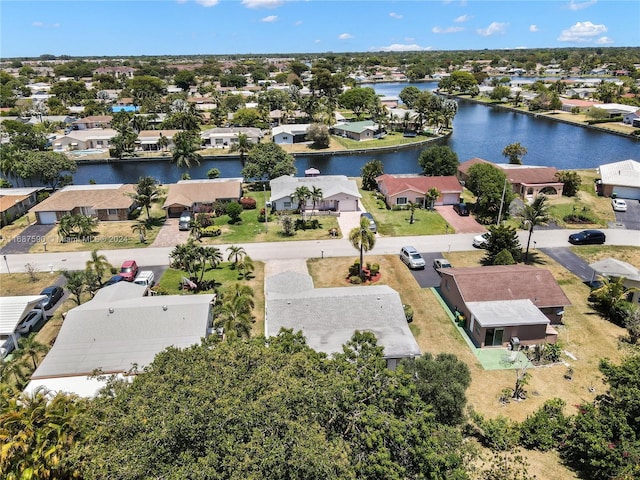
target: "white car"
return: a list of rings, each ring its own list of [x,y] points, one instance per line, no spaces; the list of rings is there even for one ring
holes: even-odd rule
[[[612,203],[613,210],[619,212],[626,212],[627,210],[627,205],[625,200],[614,198],[616,199],[612,199],[611,203]]]
[[[475,236],[472,243],[474,247],[479,248],[486,248],[489,239],[491,235],[491,232],[487,232],[481,235]]]
[[[37,308],[30,311],[25,317],[18,325],[16,329],[16,332],[24,336],[29,335],[40,320],[44,318],[44,314],[42,309]]]

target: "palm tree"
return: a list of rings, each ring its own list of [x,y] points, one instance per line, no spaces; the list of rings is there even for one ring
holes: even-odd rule
[[[138,221],[138,222],[131,226],[132,232],[136,233],[137,232],[139,236],[139,239],[140,243],[145,243],[146,241],[147,225],[145,221]]]
[[[414,220],[415,210],[419,208],[420,206],[419,204],[415,202],[409,201],[408,203],[408,207],[410,211],[410,224],[414,224]]]
[[[200,148],[200,138],[199,134],[192,131],[183,131],[175,134],[173,138],[174,142],[174,146],[172,156],[172,160],[180,168],[184,167],[189,168],[194,164],[199,165],[202,158],[198,151]]]
[[[426,192],[425,199],[427,203],[430,210],[433,210],[435,201],[439,198],[440,194],[440,192],[436,187],[432,187]]]
[[[158,148],[165,152],[166,149],[170,143],[169,139],[161,133],[160,134],[157,143]]]
[[[354,248],[356,248],[360,253],[359,276],[362,277],[363,256],[363,252],[371,250],[375,245],[375,234],[369,230],[369,223],[368,219],[363,217],[360,221],[360,226],[350,230],[349,239]]]
[[[223,297],[224,300],[242,299],[241,301],[249,311],[255,307],[254,294],[255,296],[254,290],[249,286],[241,283],[237,282],[224,292]]]
[[[210,247],[206,249],[206,257],[212,269],[216,269],[218,265],[222,262],[223,258],[222,251],[217,247]]]
[[[238,136],[237,142],[230,148],[229,152],[238,152],[240,155],[240,160],[243,166],[244,164],[244,158],[246,154],[250,151],[253,146],[247,135],[241,132]]]
[[[304,213],[305,209],[306,202],[311,196],[311,192],[307,186],[301,186],[296,188],[291,197],[297,199],[298,205],[298,209],[300,213]]]
[[[147,218],[150,218],[150,209],[152,202],[156,200],[159,194],[157,185],[158,181],[154,178],[150,176],[146,176],[144,177],[140,177],[135,189],[135,193],[130,194],[131,198],[134,199],[137,204],[146,208]]]
[[[233,268],[236,268],[238,264],[246,255],[246,251],[243,246],[230,245],[226,250],[230,252],[227,258],[228,261],[233,261]]]
[[[547,197],[544,195],[538,195],[532,203],[524,206],[518,215],[525,225],[528,225],[528,239],[524,258],[526,263],[528,259],[531,237],[535,226],[546,224],[549,220],[549,207],[547,203]]]
[[[516,142],[503,147],[502,155],[509,158],[509,163],[518,165],[522,164],[522,158],[528,153],[527,149],[518,142]]]
[[[217,308],[217,316],[214,325],[218,328],[222,327],[224,334],[227,339],[239,338],[248,338],[250,337],[253,320],[250,310],[247,309],[247,302],[241,297],[236,297],[224,302]]]
[[[36,333],[31,333],[28,337],[24,337],[19,340],[18,346],[22,354],[27,355],[31,359],[33,366],[33,370],[37,369],[38,364],[38,360],[41,355],[47,353],[49,349],[48,346],[39,342],[35,338]]]
[[[317,204],[321,202],[323,199],[323,193],[321,188],[320,187],[312,186],[312,188],[310,192],[310,197],[312,201],[312,214],[311,212],[312,216],[315,209]]]
[[[241,278],[248,280],[251,278],[251,275],[255,269],[255,266],[252,259],[247,254],[237,265],[237,269]]]
[[[99,254],[97,250],[91,250],[91,259],[86,262],[86,270],[93,271],[95,275],[100,286],[103,286],[102,279],[106,273],[110,273],[113,266],[109,262],[104,254]]]

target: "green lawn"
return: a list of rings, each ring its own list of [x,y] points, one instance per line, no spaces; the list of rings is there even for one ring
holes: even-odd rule
[[[437,211],[431,211],[423,209],[416,210],[414,214],[414,224],[410,223],[411,214],[409,210],[388,210],[384,202],[376,200],[374,193],[360,189],[362,197],[361,201],[367,210],[373,215],[378,227],[378,232],[382,235],[395,236],[433,235],[440,234],[453,233],[453,229],[447,223]]]
[[[156,289],[164,294],[179,294],[188,293],[181,289],[181,281],[183,277],[189,277],[188,273],[182,270],[170,268],[163,273]],[[214,280],[221,284],[226,284],[230,282],[239,281],[238,271],[232,268],[233,262],[223,262],[215,269],[208,269],[205,273],[203,280]],[[228,252],[222,252],[224,256]]]
[[[412,138],[404,137],[402,133],[396,132],[391,132],[382,138],[363,142],[349,139],[337,136],[332,136],[341,146],[347,150],[359,150],[365,148],[388,147],[416,143],[421,142],[430,138],[436,138],[423,135],[419,135]]]

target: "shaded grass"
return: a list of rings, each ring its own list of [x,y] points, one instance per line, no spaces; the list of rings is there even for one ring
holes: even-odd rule
[[[26,273],[18,273],[4,274],[0,275],[0,296],[11,296],[38,295],[46,287],[52,284],[57,280],[58,276],[57,271],[54,275],[47,272],[37,272],[34,276],[37,280],[32,282],[30,275]]]

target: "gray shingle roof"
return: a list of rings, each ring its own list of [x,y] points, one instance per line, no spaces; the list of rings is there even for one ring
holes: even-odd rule
[[[310,190],[314,187],[322,189],[323,197],[326,201],[335,195],[342,194],[350,195],[357,198],[361,198],[356,182],[342,175],[326,175],[324,176],[304,177],[282,176],[270,181],[271,194],[270,201],[276,201],[283,198],[290,197],[299,186],[307,186]]]

